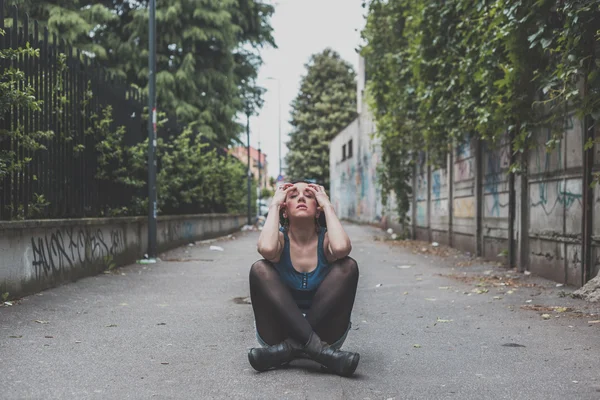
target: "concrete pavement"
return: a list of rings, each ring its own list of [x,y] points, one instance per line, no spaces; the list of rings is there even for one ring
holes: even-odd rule
[[[258,257],[255,248],[258,232],[244,232],[215,242],[180,248],[162,256],[163,261],[153,265],[132,265],[115,273],[88,278],[26,298],[11,307],[0,307],[0,399],[438,399],[600,399],[600,325],[587,322],[600,319],[597,307],[567,297],[569,289],[558,288],[551,282],[521,275],[506,278],[506,271],[489,265],[461,266],[464,257],[453,253],[448,257],[439,257],[381,240],[382,232],[372,227],[346,225],[354,246],[352,256],[358,261],[361,272],[352,329],[344,348],[362,354],[355,378],[348,379],[326,374],[310,361],[300,361],[285,369],[257,374],[247,363],[246,349],[256,346],[251,308],[243,299],[249,295],[247,277],[249,267]],[[222,246],[223,252],[210,250],[210,245]]]

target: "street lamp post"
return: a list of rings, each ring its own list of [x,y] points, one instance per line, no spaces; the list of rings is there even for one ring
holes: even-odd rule
[[[262,183],[261,179],[262,179],[261,173],[262,165],[261,146],[259,140],[258,145],[258,175],[257,196],[257,217],[260,217],[261,209],[260,211],[261,203],[261,197]]]
[[[281,115],[282,117],[281,110],[281,82],[279,79],[272,77],[268,77],[267,80],[272,80],[277,81],[278,89],[278,147],[279,167],[278,176],[282,176],[282,167],[281,146],[282,121]]]
[[[279,168],[279,172],[278,176],[282,176],[282,167],[281,146],[281,85],[280,80],[277,80],[278,84],[278,144]]]
[[[247,112],[247,124],[246,128],[247,134],[247,224],[251,226],[251,181],[250,158],[250,112]]]
[[[148,192],[148,259],[154,259],[157,254],[157,199],[156,176],[156,82],[156,4],[155,0],[150,0],[149,5],[149,87],[148,110],[149,114],[148,119]]]

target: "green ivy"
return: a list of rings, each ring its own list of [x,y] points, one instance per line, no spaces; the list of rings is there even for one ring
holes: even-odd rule
[[[398,213],[404,223],[410,205],[411,181],[415,155],[421,151],[428,151],[428,161],[436,167],[444,166],[445,156],[452,146],[474,138],[496,143],[509,136],[514,155],[522,154],[531,144],[532,135],[542,127],[550,127],[554,133],[554,139],[547,143],[549,150],[561,137],[565,115],[574,113],[581,118],[585,116],[600,117],[599,75],[600,65],[595,56],[600,27],[600,3],[592,0],[450,0],[439,2],[424,0],[372,0],[363,5],[368,8],[367,24],[362,34],[366,43],[361,52],[366,58],[369,80],[367,86],[369,104],[375,115],[378,135],[382,143],[382,164],[379,170],[384,196],[392,192],[396,193]],[[514,164],[511,170],[520,171],[520,165]]]

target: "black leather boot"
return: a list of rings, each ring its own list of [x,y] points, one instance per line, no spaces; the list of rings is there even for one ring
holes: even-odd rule
[[[251,365],[254,369],[261,372],[269,369],[278,367],[291,361],[294,357],[294,350],[286,340],[276,345],[263,348],[252,348],[248,353],[248,358]]]
[[[305,346],[303,350],[312,360],[316,361],[331,371],[338,375],[346,377],[351,376],[356,370],[360,357],[358,353],[343,351],[331,348],[327,343],[321,341],[321,340],[317,334],[313,332],[308,342]]]

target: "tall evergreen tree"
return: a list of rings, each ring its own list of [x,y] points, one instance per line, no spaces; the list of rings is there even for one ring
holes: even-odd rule
[[[329,143],[340,131],[356,118],[356,94],[355,73],[352,66],[341,58],[338,53],[329,48],[320,53],[313,55],[306,66],[307,72],[302,79],[299,93],[292,104],[292,118],[291,123],[293,127],[288,145],[289,152],[286,157],[287,167],[286,175],[293,179],[314,179],[329,189]]]
[[[101,59],[106,58],[106,50],[101,43],[93,39],[94,32],[100,27],[105,26],[109,22],[118,20],[118,15],[112,12],[112,8],[102,3],[111,3],[107,2],[86,0],[56,0],[52,1],[42,0],[7,0],[5,4],[5,12],[13,5],[17,5],[21,18],[26,14],[32,19],[36,20],[44,27],[48,27],[50,33],[55,34],[64,41]]]
[[[258,52],[263,45],[275,45],[269,20],[274,11],[272,6],[257,0],[166,0],[157,2],[157,100],[159,109],[177,117],[179,123],[190,126],[221,145],[226,145],[234,141],[243,129],[235,120],[239,112],[253,112],[261,106],[262,89],[256,86],[255,80],[262,61]],[[51,31],[75,46],[89,51],[112,72],[143,89],[147,89],[148,27],[148,0],[131,1],[127,0],[11,0],[19,5],[21,12],[28,12],[31,17],[46,23]]]

